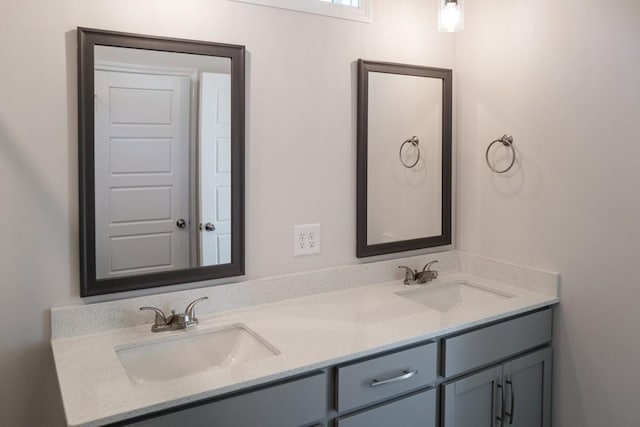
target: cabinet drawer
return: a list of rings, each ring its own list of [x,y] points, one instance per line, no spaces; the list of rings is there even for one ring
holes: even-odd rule
[[[383,400],[431,384],[435,382],[437,369],[436,344],[430,343],[424,345],[368,360],[340,367],[337,371],[337,383],[338,393],[337,397],[338,411],[343,412],[368,404]]]
[[[197,427],[296,427],[313,423],[323,421],[328,407],[327,402],[327,389],[326,374],[322,373],[286,383],[281,384],[191,408],[178,411],[150,419],[133,423],[128,425],[139,427],[178,427],[182,426]]]
[[[338,419],[337,424],[338,427],[387,427],[391,426],[414,427],[435,427],[436,423],[436,392],[434,388],[430,390],[418,393],[384,405],[349,416]]]
[[[548,309],[543,311],[532,314],[443,340],[444,350],[444,377],[448,378],[494,362],[546,343],[551,341],[552,333],[552,311]]]

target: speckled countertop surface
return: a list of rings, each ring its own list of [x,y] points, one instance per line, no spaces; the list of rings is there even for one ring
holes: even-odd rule
[[[409,288],[396,281],[324,293],[207,315],[200,315],[200,325],[191,330],[152,334],[148,325],[72,337],[53,338],[52,346],[68,424],[72,426],[95,426],[118,421],[294,375],[454,332],[481,324],[557,303],[557,292],[538,292],[525,286],[515,286],[462,272],[445,274],[428,286],[437,286],[453,281],[464,281],[512,294],[513,298],[502,298],[490,303],[468,304],[443,313],[395,294]],[[126,373],[115,352],[116,347],[168,339],[177,334],[198,333],[238,323],[244,324],[279,350],[280,354],[230,367],[210,370],[199,374],[158,383],[136,383]]]

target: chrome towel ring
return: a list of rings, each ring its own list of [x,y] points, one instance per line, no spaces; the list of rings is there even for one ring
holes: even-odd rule
[[[413,136],[402,143],[400,147],[399,154],[399,158],[402,165],[409,169],[410,169],[416,166],[420,159],[419,140],[417,136]],[[411,164],[407,164],[404,160],[402,156],[403,151],[405,146],[410,143],[414,147],[417,153],[416,161]]]
[[[486,162],[489,168],[494,172],[500,174],[506,173],[508,171],[512,168],[515,162],[516,158],[516,154],[515,150],[513,146],[513,137],[508,134],[504,134],[502,137],[491,142],[487,148],[485,155]],[[491,163],[489,159],[489,153],[492,146],[498,142],[502,143],[506,147],[511,148],[512,158],[510,164],[505,168],[501,170],[496,169]]]

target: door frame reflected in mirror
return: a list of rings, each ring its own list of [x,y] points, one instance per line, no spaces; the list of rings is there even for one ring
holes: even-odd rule
[[[404,64],[370,61],[359,59],[357,65],[357,195],[356,255],[359,258],[448,245],[452,243],[452,70]],[[369,72],[383,73],[440,79],[442,82],[442,167],[441,234],[405,240],[400,240],[384,243],[368,244],[368,156],[369,122],[368,118],[369,106]]]
[[[77,31],[78,49],[78,123],[79,195],[80,281],[82,297],[208,280],[243,275],[245,266],[244,232],[245,104],[245,46],[116,32],[79,27]],[[95,182],[94,72],[95,46],[106,46],[177,53],[229,58],[231,65],[231,263],[197,267],[153,273],[98,279],[96,273]]]

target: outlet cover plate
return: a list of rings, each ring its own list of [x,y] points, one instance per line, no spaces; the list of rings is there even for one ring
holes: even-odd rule
[[[293,235],[293,255],[298,256],[311,255],[320,253],[320,224],[306,224],[302,225],[295,225]]]

